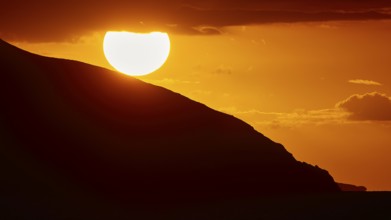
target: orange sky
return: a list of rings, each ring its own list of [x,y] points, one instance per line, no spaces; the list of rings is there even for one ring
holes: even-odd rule
[[[140,79],[175,91],[218,110],[226,112],[244,120],[275,141],[281,143],[298,159],[327,169],[337,181],[367,186],[369,190],[391,190],[391,161],[389,157],[391,153],[391,65],[390,59],[391,37],[390,3],[386,1],[362,1],[358,4],[349,4],[350,1],[329,1],[334,3],[324,3],[323,8],[309,4],[302,0],[302,4],[279,6],[260,1],[245,1],[243,8],[236,4],[220,5],[221,1],[200,1],[192,4],[190,8],[213,18],[211,12],[220,13],[222,17],[228,11],[244,18],[222,22],[199,19],[196,15],[180,23],[165,13],[182,7],[164,7],[160,15],[165,18],[166,25],[155,22],[153,28],[159,27],[170,34],[172,50],[167,63],[159,70]],[[19,30],[1,22],[1,37],[24,49],[43,55],[77,60],[109,68],[102,51],[102,42],[105,31],[119,29],[104,29],[112,27],[130,31],[139,31],[139,26],[121,26],[125,21],[108,14],[107,22],[98,27],[94,17],[74,28],[67,24],[63,30],[45,34],[36,30]],[[279,17],[273,14],[267,16],[254,16],[254,23],[240,13],[253,7],[275,11],[293,10],[296,14],[286,13]],[[341,9],[345,14],[347,9],[352,9],[348,19],[341,19]],[[315,16],[311,12],[328,11],[327,16]],[[71,40],[65,39],[63,31],[73,36]],[[43,26],[49,30],[53,28],[50,23]],[[189,33],[190,27],[198,27],[191,29],[201,33]],[[201,32],[212,30],[213,34]],[[144,18],[140,11],[140,17],[134,20]],[[97,5],[96,10],[103,10]]]

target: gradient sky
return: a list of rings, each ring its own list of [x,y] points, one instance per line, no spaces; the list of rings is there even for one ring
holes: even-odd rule
[[[34,1],[23,3],[14,0],[3,3],[0,9],[0,37],[22,48],[43,55],[78,60],[112,69],[105,59],[102,49],[102,40],[106,31],[166,31],[170,34],[172,49],[168,61],[159,71],[139,79],[173,90],[218,110],[226,112],[244,120],[275,141],[283,144],[296,158],[327,169],[337,181],[367,186],[369,190],[391,190],[391,159],[391,69],[391,1],[348,0],[314,1],[303,0],[257,1],[246,0],[233,2],[217,1],[189,1],[183,0],[134,2],[130,1]]]

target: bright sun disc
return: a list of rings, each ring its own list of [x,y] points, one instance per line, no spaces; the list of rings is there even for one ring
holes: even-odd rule
[[[118,71],[128,75],[137,76],[145,75],[153,72],[160,68],[164,64],[168,57],[170,50],[170,41],[167,33],[153,32],[144,34],[140,33],[122,32],[110,32],[112,31],[106,33],[103,43],[103,48],[105,56],[109,63]]]

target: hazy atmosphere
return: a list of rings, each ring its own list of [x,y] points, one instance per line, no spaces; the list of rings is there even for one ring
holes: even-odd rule
[[[336,181],[366,186],[370,191],[391,190],[391,159],[391,66],[390,58],[391,44],[391,1],[305,1],[253,1],[247,0],[229,3],[224,1],[146,1],[138,3],[121,1],[31,1],[21,5],[16,1],[3,3],[0,12],[0,37],[18,47],[41,55],[75,60],[107,68],[114,69],[106,60],[102,47],[103,38],[107,31],[121,31],[140,32],[163,31],[170,35],[171,53],[163,67],[149,75],[137,77],[143,81],[169,89],[215,109],[232,115],[248,123],[261,133],[284,146],[298,160],[319,166],[329,171]],[[23,19],[9,19],[23,15]]]

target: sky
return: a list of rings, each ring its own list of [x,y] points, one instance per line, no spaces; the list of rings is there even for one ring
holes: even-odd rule
[[[5,2],[0,9],[0,37],[26,50],[43,55],[76,60],[112,69],[104,56],[102,46],[103,37],[106,31],[125,31],[138,32],[161,31],[169,33],[171,41],[171,53],[165,65],[156,72],[138,79],[170,89],[216,109],[233,115],[247,122],[260,132],[283,145],[299,160],[327,169],[336,181],[366,186],[370,190],[391,190],[391,161],[389,157],[391,153],[391,66],[390,58],[391,44],[391,1],[371,0],[351,0],[311,1],[305,0],[253,1],[247,0],[231,2],[218,0],[203,1],[173,0],[168,1],[146,0],[141,2],[131,1],[35,1],[23,2],[14,0]]]

